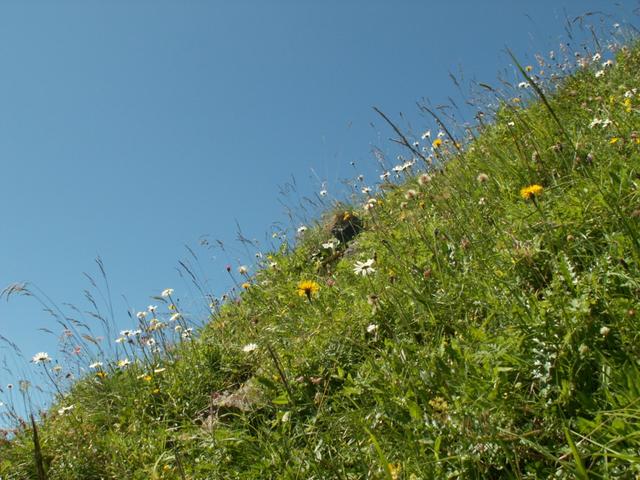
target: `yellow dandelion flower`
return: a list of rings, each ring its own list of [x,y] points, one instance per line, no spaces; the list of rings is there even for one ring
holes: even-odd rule
[[[251,284],[247,282],[246,282],[242,284],[242,288],[246,290],[250,288],[251,286]]]
[[[624,103],[626,113],[627,112],[631,112],[632,107],[632,103],[630,98],[625,98]]]
[[[309,280],[305,280],[298,283],[297,287],[297,291],[299,296],[306,296],[309,301],[311,301],[312,295],[316,294],[320,288],[319,284],[314,281]]]
[[[432,147],[435,149],[439,148],[442,145],[443,141],[439,138],[438,138],[432,142]]]
[[[620,139],[618,137],[614,137],[609,140],[609,144],[613,145],[613,144],[617,143]]]
[[[534,184],[529,186],[521,188],[520,193],[521,197],[526,200],[533,199],[536,197],[541,195],[543,191],[543,186],[536,184]]]
[[[392,480],[398,480],[400,477],[401,472],[402,468],[401,469],[401,464],[393,464],[389,463],[387,466],[388,468],[388,472],[390,473]]]
[[[103,371],[97,371],[95,375],[96,377],[102,379],[106,377],[108,375]]]
[[[533,69],[534,68],[530,65],[529,65],[525,67],[526,72],[531,72]]]

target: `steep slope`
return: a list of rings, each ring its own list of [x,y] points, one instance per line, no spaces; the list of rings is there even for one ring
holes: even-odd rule
[[[640,49],[619,50],[613,63],[597,55],[550,94],[555,78],[536,70],[552,70],[554,62],[523,68],[522,97],[503,98],[494,123],[481,125],[464,147],[447,134],[422,139],[418,157],[386,175],[379,193],[361,205],[328,212],[323,227],[307,229],[294,249],[285,240],[254,275],[241,272],[242,294],[221,306],[213,305],[209,324],[199,335],[190,335],[172,291],[161,309],[141,321],[139,333],[123,339],[125,362],[106,364],[84,378],[38,423],[39,444],[47,479],[364,478],[603,478],[640,475],[639,270],[640,97],[639,93]],[[37,478],[33,434],[26,422],[11,439],[0,442],[0,476],[4,479]]]

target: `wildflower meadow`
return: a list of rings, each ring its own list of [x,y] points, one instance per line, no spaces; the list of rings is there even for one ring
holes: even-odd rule
[[[73,321],[50,305],[62,331],[60,352],[35,352],[25,363],[54,399],[46,411],[29,410],[33,382],[2,385],[5,421],[11,426],[0,431],[0,477],[4,479],[329,479],[640,478],[640,50],[632,30],[619,33],[573,50],[567,48],[536,55],[537,64],[525,65],[512,56],[513,78],[501,86],[478,85],[475,123],[454,122],[440,109],[421,103],[425,126],[417,131],[383,110],[375,111],[402,152],[395,158],[382,157],[378,181],[364,184],[347,199],[337,199],[313,222],[292,227],[290,235],[274,234],[273,248],[256,255],[255,263],[224,267],[235,288],[220,298],[209,294],[186,264],[185,274],[207,299],[199,314],[191,310],[177,285],[156,293],[151,304],[131,313],[129,330],[116,329],[107,311],[97,308],[94,328]],[[25,295],[50,303],[26,284],[5,288],[3,298]],[[96,286],[107,277],[101,264]],[[330,198],[324,187],[318,196]]]

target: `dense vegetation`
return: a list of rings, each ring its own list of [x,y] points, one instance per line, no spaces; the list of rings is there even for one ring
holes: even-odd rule
[[[192,333],[175,292],[165,290],[160,307],[141,313],[136,331],[121,333],[117,360],[96,364],[37,423],[38,442],[28,421],[0,441],[0,478],[11,479],[38,478],[37,463],[42,464],[48,479],[369,478],[636,478],[640,473],[640,197],[640,48],[621,48],[609,62],[597,50],[581,57],[580,66],[572,75],[560,75],[571,60],[540,59],[537,66],[517,66],[524,82],[509,94],[494,92],[499,105],[490,122],[481,116],[469,139],[455,137],[458,129],[400,138],[412,156],[382,176],[375,195],[365,188],[364,205],[337,206],[314,227],[301,228],[295,248],[286,241],[264,258],[256,272],[229,267],[242,293],[220,304],[213,303],[207,327]],[[44,370],[52,365],[40,358]]]

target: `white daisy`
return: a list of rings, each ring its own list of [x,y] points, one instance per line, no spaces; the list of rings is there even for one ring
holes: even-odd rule
[[[32,358],[32,362],[37,364],[42,363],[47,363],[51,361],[51,359],[48,353],[44,352],[37,352]]]
[[[374,262],[374,259],[369,259],[363,262],[356,262],[354,266],[354,273],[357,275],[367,276],[368,275],[375,272],[375,270],[372,266]]]
[[[118,360],[117,365],[120,368],[126,368],[131,362],[126,358],[124,359]]]
[[[161,296],[165,298],[169,297],[173,294],[174,290],[175,289],[169,288],[167,288],[161,292]]]
[[[63,415],[74,408],[74,405],[70,405],[70,406],[60,408],[59,410],[58,408],[58,413],[59,415]]]
[[[243,352],[248,353],[253,351],[257,349],[258,348],[257,344],[253,343],[249,343],[242,348]]]

